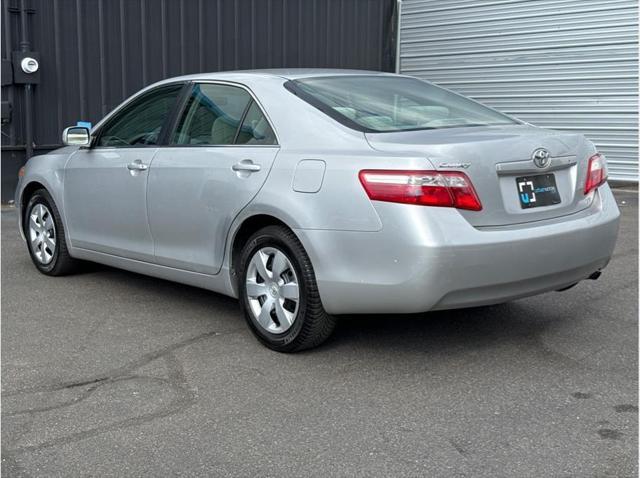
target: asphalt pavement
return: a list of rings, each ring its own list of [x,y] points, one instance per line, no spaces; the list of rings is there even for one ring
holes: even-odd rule
[[[97,265],[88,266],[81,274],[53,279],[36,272],[15,227],[15,209],[2,210],[2,476],[186,476],[511,477],[632,477],[638,474],[638,203],[636,193],[624,190],[616,195],[623,214],[619,239],[614,258],[599,280],[584,282],[571,289],[491,307],[407,316],[367,316],[343,318],[329,343],[318,349],[288,356],[263,348],[248,331],[235,301],[207,291]]]

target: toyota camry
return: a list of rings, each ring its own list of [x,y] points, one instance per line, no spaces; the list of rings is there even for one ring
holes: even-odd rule
[[[619,212],[608,184],[605,157],[582,135],[538,128],[430,83],[410,77],[384,73],[336,70],[268,70],[190,75],[161,81],[133,95],[90,130],[81,126],[68,127],[61,136],[66,147],[31,159],[21,171],[16,196],[22,233],[35,266],[46,275],[70,274],[82,259],[196,286],[238,298],[250,329],[261,342],[276,351],[289,352],[317,346],[329,336],[340,314],[411,313],[495,304],[570,287],[585,279],[595,279],[610,260],[617,235]]]

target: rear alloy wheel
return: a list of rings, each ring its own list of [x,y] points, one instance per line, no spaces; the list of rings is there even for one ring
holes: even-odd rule
[[[30,198],[25,209],[25,214],[23,218],[24,230],[31,259],[40,272],[54,276],[67,274],[74,269],[76,262],[68,253],[63,225],[58,211],[49,193],[43,189],[39,189]]]
[[[245,282],[246,295],[252,315],[258,323],[265,331],[276,334],[286,332],[293,324],[297,317],[299,301],[299,293],[298,280],[294,269],[290,261],[282,251],[271,247],[266,247],[256,251],[250,261]]]
[[[258,339],[271,349],[282,352],[293,352],[317,346],[331,334],[335,324],[335,319],[327,314],[322,307],[311,263],[305,251],[295,235],[287,228],[280,226],[268,226],[254,234],[243,248],[240,260],[241,274],[239,286],[241,304],[248,324]]]

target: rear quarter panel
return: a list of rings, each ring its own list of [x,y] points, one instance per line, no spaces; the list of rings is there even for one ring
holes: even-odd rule
[[[284,88],[285,78],[264,77],[245,82],[260,100],[279,138],[281,150],[262,189],[240,215],[239,220],[255,214],[269,214],[278,218],[293,228],[356,231],[380,231],[382,225],[373,205],[367,196],[358,178],[359,170],[370,168],[428,169],[433,167],[426,157],[413,154],[393,153],[377,151],[370,147],[363,133],[347,128]],[[297,168],[303,160],[319,160],[325,163],[320,189],[310,192],[295,191],[293,186]]]

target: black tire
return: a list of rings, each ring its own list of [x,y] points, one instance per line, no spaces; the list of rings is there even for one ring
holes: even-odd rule
[[[59,276],[68,274],[76,270],[77,262],[69,255],[66,242],[65,230],[58,209],[49,193],[44,189],[39,189],[32,194],[23,212],[23,224],[25,235],[27,239],[27,247],[32,260],[37,269],[45,275],[54,276]],[[38,260],[31,245],[29,231],[29,223],[31,211],[39,204],[44,205],[50,212],[55,226],[56,244],[52,259],[49,263],[45,264]]]
[[[313,269],[311,262],[302,245],[293,232],[284,226],[268,226],[253,234],[246,243],[241,251],[239,263],[239,298],[242,309],[249,327],[259,341],[269,348],[279,352],[294,352],[318,346],[330,336],[335,326],[335,318],[326,313],[321,302]],[[246,281],[249,263],[256,252],[265,247],[273,248],[283,252],[293,267],[298,278],[299,301],[296,318],[290,328],[284,332],[278,334],[272,333],[259,325],[252,312],[246,292]]]

